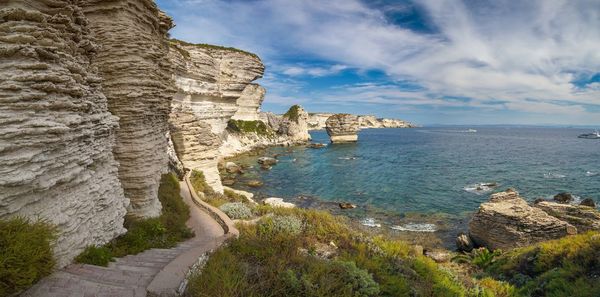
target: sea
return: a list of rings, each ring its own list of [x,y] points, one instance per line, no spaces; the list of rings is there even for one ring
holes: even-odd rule
[[[358,143],[331,144],[325,131],[311,131],[312,142],[327,143],[326,147],[317,150],[303,146],[270,148],[256,154],[240,156],[232,160],[250,167],[233,187],[253,192],[259,197],[279,197],[306,207],[326,209],[349,217],[363,228],[395,233],[401,237],[436,242],[446,247],[450,247],[457,232],[466,231],[470,217],[492,193],[514,187],[528,202],[539,198],[550,199],[559,192],[571,192],[578,200],[589,197],[600,203],[600,140],[578,138],[578,134],[589,133],[590,129],[509,126],[503,127],[458,127],[452,126],[403,129],[367,129],[360,131]],[[259,156],[275,156],[280,162],[270,170],[263,170],[255,163]],[[259,189],[246,187],[245,180],[260,179],[265,185]],[[336,205],[341,202],[356,204],[356,209],[342,210]]]

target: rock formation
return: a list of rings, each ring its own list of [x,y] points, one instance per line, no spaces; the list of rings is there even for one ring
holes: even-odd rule
[[[282,120],[278,126],[278,133],[283,135],[287,135],[292,142],[307,142],[312,138],[308,132],[308,114],[301,106],[297,105],[293,105],[288,111],[287,113],[282,116]]]
[[[542,201],[534,205],[534,207],[538,208],[550,215],[558,219],[569,223],[577,228],[578,233],[581,233],[592,230],[600,230],[600,212],[593,207],[572,205],[547,201]]]
[[[411,128],[416,127],[410,123],[403,120],[397,119],[376,118],[375,116],[371,115],[358,115],[359,125],[361,129],[378,128]],[[331,116],[335,114],[331,113],[310,113],[308,120],[308,126],[309,130],[319,130],[326,129],[326,120]]]
[[[129,215],[136,217],[152,217],[160,215],[161,207],[157,194],[161,174],[166,172],[168,166],[167,143],[165,135],[168,130],[168,118],[173,90],[167,58],[168,46],[165,33],[172,27],[172,21],[159,10],[153,0],[81,0],[84,12],[90,23],[90,27],[102,49],[94,60],[94,64],[98,67],[103,78],[102,87],[108,101],[108,108],[111,113],[119,117],[119,125],[114,152],[115,157],[119,163],[119,176],[126,197],[130,199]]]
[[[170,118],[171,133],[176,151],[180,159],[187,168],[200,170],[204,173],[207,183],[219,192],[223,191],[217,167],[219,152],[219,148],[227,136],[225,131],[229,120],[236,114],[242,118],[256,118],[258,107],[262,101],[265,93],[264,88],[250,82],[262,77],[264,70],[264,66],[258,57],[252,54],[233,49],[204,45],[198,45],[172,40],[169,58],[173,66],[173,77],[177,89],[177,93],[174,98]],[[241,100],[242,109],[237,103]]]
[[[62,0],[9,0],[3,2],[0,14],[0,218],[15,216],[44,219],[58,227],[60,232],[55,248],[59,267],[64,266],[88,245],[105,243],[124,232],[123,220],[129,200],[125,198],[117,174],[118,167],[112,153],[118,119],[109,113],[107,99],[101,91],[101,80],[96,69],[89,64],[97,54],[97,47],[92,39],[86,18],[74,1]]]
[[[249,84],[244,90],[239,98],[236,103],[237,107],[237,112],[233,115],[232,119],[237,120],[251,121],[255,121],[260,120],[259,115],[260,111],[260,107],[264,99],[266,91],[263,87],[257,84]]]
[[[359,126],[358,117],[354,115],[346,114],[335,114],[327,119],[326,124],[326,128],[327,132],[330,137],[332,143],[355,142],[358,140],[358,136]]]
[[[522,199],[516,191],[510,189],[504,192],[492,194],[489,201],[481,205],[478,211],[473,217],[469,224],[470,236],[476,245],[483,246],[492,249],[507,249],[529,245],[537,242],[559,238],[568,235],[576,234],[577,230],[574,226],[568,223],[548,214],[539,208],[529,206],[526,201]]]

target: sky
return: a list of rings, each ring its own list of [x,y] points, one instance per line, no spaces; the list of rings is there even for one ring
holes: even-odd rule
[[[422,125],[445,124],[465,125],[474,124],[577,125],[600,126],[600,0],[414,0],[156,0],[159,7],[174,18],[176,26],[170,33],[172,37],[195,43],[207,43],[238,48],[258,54],[266,66],[265,76],[257,82],[268,90],[262,110],[281,113],[294,104],[300,104],[310,112],[343,112],[404,119]]]

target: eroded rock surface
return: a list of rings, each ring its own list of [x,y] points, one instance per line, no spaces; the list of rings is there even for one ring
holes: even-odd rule
[[[94,60],[94,65],[98,67],[103,78],[102,87],[107,98],[109,111],[119,117],[119,127],[116,146],[113,151],[119,164],[119,176],[126,197],[130,199],[129,215],[136,217],[154,217],[160,214],[161,206],[157,196],[160,177],[168,168],[167,140],[165,135],[168,130],[168,118],[173,92],[169,65],[167,60],[168,46],[166,33],[172,26],[171,20],[159,11],[153,0],[82,0],[81,4],[90,23],[90,27],[102,49]]]
[[[330,138],[332,143],[352,142],[356,142],[358,139],[358,133],[360,129],[359,125],[358,116],[354,115],[346,114],[335,114],[327,119],[326,124],[326,130]]]
[[[600,230],[600,212],[593,207],[552,202],[548,201],[543,201],[534,205],[534,207],[538,208],[550,215],[558,219],[569,223],[577,228],[578,233],[581,233],[592,230]]]
[[[169,59],[173,66],[173,77],[177,91],[173,101],[170,119],[170,125],[174,145],[180,159],[186,168],[201,170],[204,174],[207,182],[217,193],[223,190],[217,167],[220,147],[227,135],[225,131],[228,121],[235,115],[243,119],[257,118],[258,109],[264,97],[265,91],[262,87],[251,82],[261,77],[264,72],[264,66],[257,56],[239,50],[203,45],[196,45],[174,40],[171,44]]]
[[[482,203],[478,211],[473,217],[469,224],[470,236],[476,245],[486,247],[492,249],[507,249],[529,245],[537,242],[559,238],[577,233],[577,229],[572,225],[555,217],[550,215],[539,208],[530,206],[526,201],[522,199],[516,191],[509,189],[509,190],[491,195],[490,199],[487,203]]]
[[[124,232],[123,220],[129,200],[125,198],[117,173],[118,168],[112,152],[115,142],[115,131],[118,125],[117,118],[109,113],[106,99],[101,90],[101,80],[91,62],[97,54],[97,47],[90,33],[87,20],[75,1],[61,0],[11,0],[2,2],[0,13],[0,218],[19,216],[44,219],[58,227],[60,232],[55,248],[59,268],[65,265],[88,245],[103,244]]]

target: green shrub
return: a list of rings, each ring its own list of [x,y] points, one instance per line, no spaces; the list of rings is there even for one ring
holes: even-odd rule
[[[43,277],[50,274],[55,264],[55,260],[53,256],[52,244],[56,238],[57,230],[52,226],[42,221],[32,222],[23,218],[14,218],[7,220],[0,220],[0,296],[7,296],[10,294],[21,292],[35,283]]]
[[[258,120],[253,121],[235,120],[232,119],[228,121],[227,129],[232,132],[239,133],[254,133],[258,135],[265,136],[274,136],[274,131],[270,128],[263,122]]]
[[[258,231],[260,235],[266,236],[270,236],[274,235],[283,234],[292,236],[296,236],[302,232],[304,225],[302,221],[298,217],[290,215],[284,216],[277,215],[265,218],[260,221],[258,225]]]
[[[475,249],[470,253],[462,254],[455,257],[451,260],[460,263],[469,263],[478,267],[484,269],[488,267],[493,264],[496,258],[502,254],[502,250],[498,249],[492,252],[491,252],[486,248],[482,247],[482,248]]]
[[[204,193],[205,195],[209,195],[214,194],[214,190],[207,183],[204,176],[203,172],[196,170],[192,170],[191,174],[190,175],[190,181],[192,185],[192,186],[197,193]]]
[[[232,219],[247,219],[251,217],[252,217],[252,212],[250,208],[244,204],[239,202],[236,202],[232,203],[226,203],[220,206],[219,209]]]
[[[136,254],[152,248],[172,248],[178,243],[194,236],[193,231],[187,227],[186,223],[190,216],[189,206],[182,200],[180,193],[179,182],[174,174],[166,174],[161,177],[158,196],[162,206],[162,213],[159,217],[140,220],[136,219],[127,218],[125,222],[125,227],[128,231],[102,247],[102,252],[104,257],[121,257],[127,255]],[[95,257],[99,251],[94,251],[96,255],[86,255],[87,248],[82,254],[78,256],[79,262],[88,264],[105,266],[109,263],[100,261]]]
[[[111,250],[106,247],[102,246],[92,246],[87,247],[82,253],[75,258],[75,261],[79,263],[83,263],[95,265],[100,266],[108,266],[109,262],[114,261]]]
[[[302,108],[298,105],[294,105],[289,108],[289,109],[283,116],[283,117],[295,122],[298,123],[299,117],[299,110]]]

